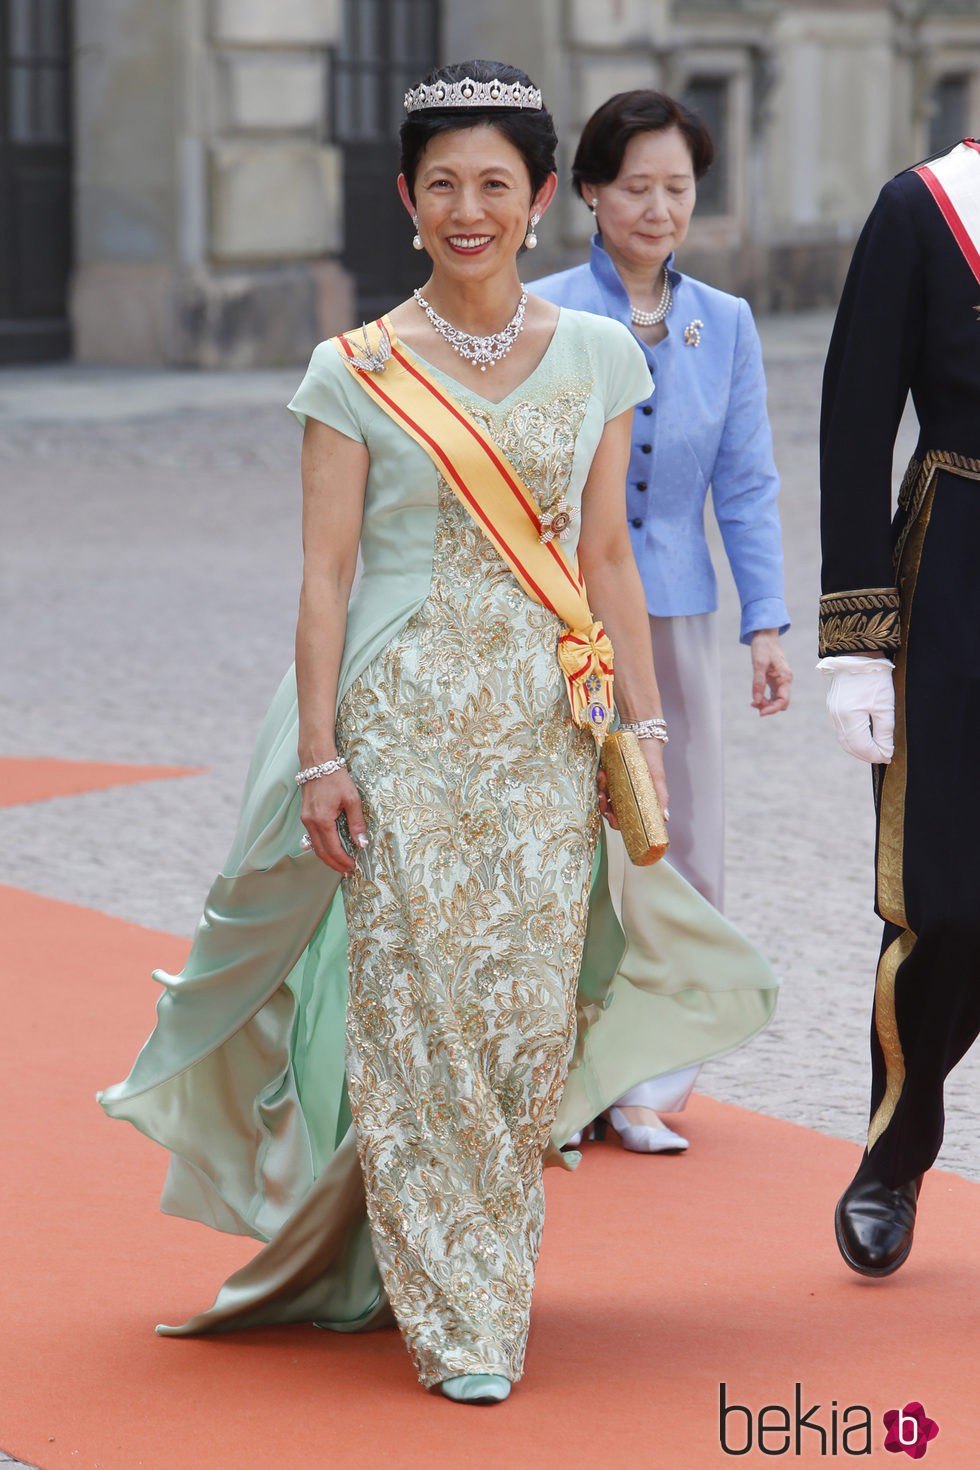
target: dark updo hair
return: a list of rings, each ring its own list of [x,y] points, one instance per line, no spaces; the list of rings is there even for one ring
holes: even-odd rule
[[[573,160],[572,179],[577,192],[581,195],[583,184],[604,184],[612,182],[619,175],[628,143],[640,133],[678,128],[689,148],[695,180],[701,180],[715,159],[715,148],[709,129],[698,115],[670,96],[652,90],[638,89],[614,95],[595,111],[585,125]]]
[[[555,168],[556,133],[551,115],[547,110],[471,107],[430,109],[409,113],[400,128],[401,166],[413,203],[415,178],[425,146],[438,134],[478,126],[491,125],[500,131],[521,154],[530,178],[532,198],[537,194]],[[494,81],[530,87],[534,85],[524,71],[501,62],[476,59],[439,67],[423,78],[422,85],[459,82],[468,77],[481,83]]]

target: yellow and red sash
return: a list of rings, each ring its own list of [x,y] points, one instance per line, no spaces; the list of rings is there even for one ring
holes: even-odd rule
[[[398,341],[386,316],[359,331],[332,339],[351,373],[374,401],[420,445],[476,524],[496,548],[527,594],[567,624],[558,641],[557,657],[565,679],[573,720],[592,732],[601,745],[613,712],[613,648],[601,624],[593,618],[577,557],[572,563],[555,539],[541,544],[541,512],[530,489],[490,436]]]
[[[943,215],[968,265],[980,284],[980,141],[966,139],[941,157],[914,169],[926,185]]]

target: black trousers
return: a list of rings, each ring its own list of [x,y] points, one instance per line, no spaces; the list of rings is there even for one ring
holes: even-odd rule
[[[944,1136],[944,1078],[980,1034],[980,475],[937,469],[906,524],[898,519],[903,648],[896,662],[896,751],[891,765],[874,768],[877,815],[877,910],[885,922],[871,1029],[872,1087],[867,1169],[892,1188],[918,1175],[933,1164]]]

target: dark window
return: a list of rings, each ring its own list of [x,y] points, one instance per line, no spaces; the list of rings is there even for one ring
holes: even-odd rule
[[[969,101],[970,79],[969,75],[948,75],[939,79],[933,89],[930,100],[928,152],[930,156],[945,150],[969,135]]]
[[[733,211],[730,196],[730,167],[729,162],[731,146],[730,107],[730,81],[727,77],[709,76],[691,76],[681,97],[682,101],[700,116],[711,132],[716,148],[715,162],[698,185],[698,201],[697,208],[699,215],[724,215]]]
[[[66,85],[66,0],[7,0],[9,15],[8,44],[8,131],[11,142],[29,144],[66,144],[68,139],[68,101]]]
[[[68,352],[67,288],[71,256],[70,157],[69,0],[0,0],[0,363],[66,356]]]
[[[375,317],[405,297],[424,276],[426,260],[411,249],[412,226],[396,192],[399,153],[397,140],[405,92],[438,63],[440,0],[344,0],[342,43],[335,54],[332,72],[332,134],[344,152],[344,264],[357,280],[357,314],[364,319]]]

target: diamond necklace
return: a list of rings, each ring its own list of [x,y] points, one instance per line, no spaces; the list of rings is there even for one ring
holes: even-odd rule
[[[510,322],[499,332],[484,336],[469,334],[455,327],[435,312],[418,288],[413,291],[414,298],[429,320],[435,330],[465,359],[480,367],[481,371],[504,358],[514,345],[523,327],[528,292],[523,288],[516,311]]]
[[[672,305],[672,289],[670,280],[666,267],[664,267],[664,283],[660,299],[655,309],[651,312],[640,310],[631,304],[631,320],[634,325],[645,327],[657,325],[665,319]]]

